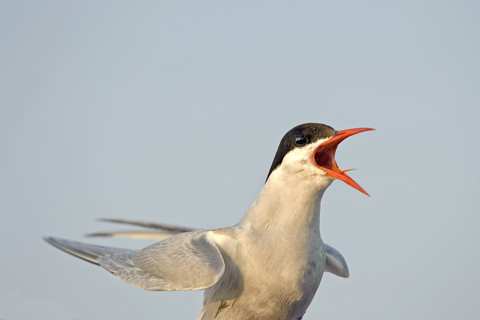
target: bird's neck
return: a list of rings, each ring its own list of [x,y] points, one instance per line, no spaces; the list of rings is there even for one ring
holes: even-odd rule
[[[276,230],[280,229],[293,232],[297,231],[302,232],[308,230],[319,231],[320,217],[320,201],[327,186],[320,188],[312,184],[307,180],[298,178],[292,175],[272,174],[269,178],[257,199],[250,208],[239,224],[242,228],[249,228],[259,230]]]

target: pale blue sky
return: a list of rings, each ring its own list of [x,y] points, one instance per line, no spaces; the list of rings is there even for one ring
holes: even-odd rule
[[[361,134],[342,144],[336,156],[341,168],[360,168],[350,175],[373,196],[369,198],[340,182],[333,183],[322,202],[321,229],[324,240],[341,251],[349,264],[352,278],[346,280],[327,274],[304,319],[368,319],[413,320],[472,319],[480,317],[478,297],[480,259],[479,206],[480,178],[478,140],[480,89],[480,2],[474,1],[117,1],[2,1],[0,5],[0,224],[2,228],[0,235],[0,319],[194,319],[199,313],[203,292],[148,292],[127,285],[101,269],[68,256],[42,242],[41,236],[49,235],[139,249],[146,242],[82,238],[85,233],[110,229],[109,225],[94,221],[102,217],[130,218],[207,228],[232,225],[239,221],[260,190],[281,137],[289,128],[304,122],[322,122],[341,130],[356,127],[374,127],[378,131]]]

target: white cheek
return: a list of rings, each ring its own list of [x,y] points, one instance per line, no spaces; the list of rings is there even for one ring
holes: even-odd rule
[[[286,170],[291,173],[298,173],[302,172],[308,175],[317,175],[326,176],[326,172],[317,167],[312,161],[312,154],[320,144],[321,144],[328,139],[322,139],[311,145],[306,146],[302,148],[298,148],[290,151],[284,158],[282,162],[282,167]]]
[[[291,174],[300,172],[304,171],[313,165],[310,158],[311,151],[305,149],[295,149],[289,152],[284,158],[281,165],[283,169],[287,171]]]

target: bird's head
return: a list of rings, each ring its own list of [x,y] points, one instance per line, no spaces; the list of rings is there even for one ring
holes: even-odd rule
[[[334,179],[338,179],[367,195],[369,194],[346,174],[347,170],[341,170],[338,166],[335,160],[335,153],[338,146],[344,139],[361,132],[375,130],[370,128],[360,128],[336,131],[331,127],[323,124],[311,123],[307,123],[295,127],[286,133],[281,141],[267,177],[267,181],[273,176],[277,176],[278,178],[298,181],[309,184],[316,189],[324,189],[328,187]]]

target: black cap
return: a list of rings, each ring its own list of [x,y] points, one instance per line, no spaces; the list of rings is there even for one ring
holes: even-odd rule
[[[301,148],[307,145],[322,139],[333,137],[336,133],[334,129],[328,125],[316,123],[304,123],[293,128],[285,134],[280,143],[270,169],[267,176],[267,180],[270,175],[282,162],[285,155],[292,150],[296,148]]]

